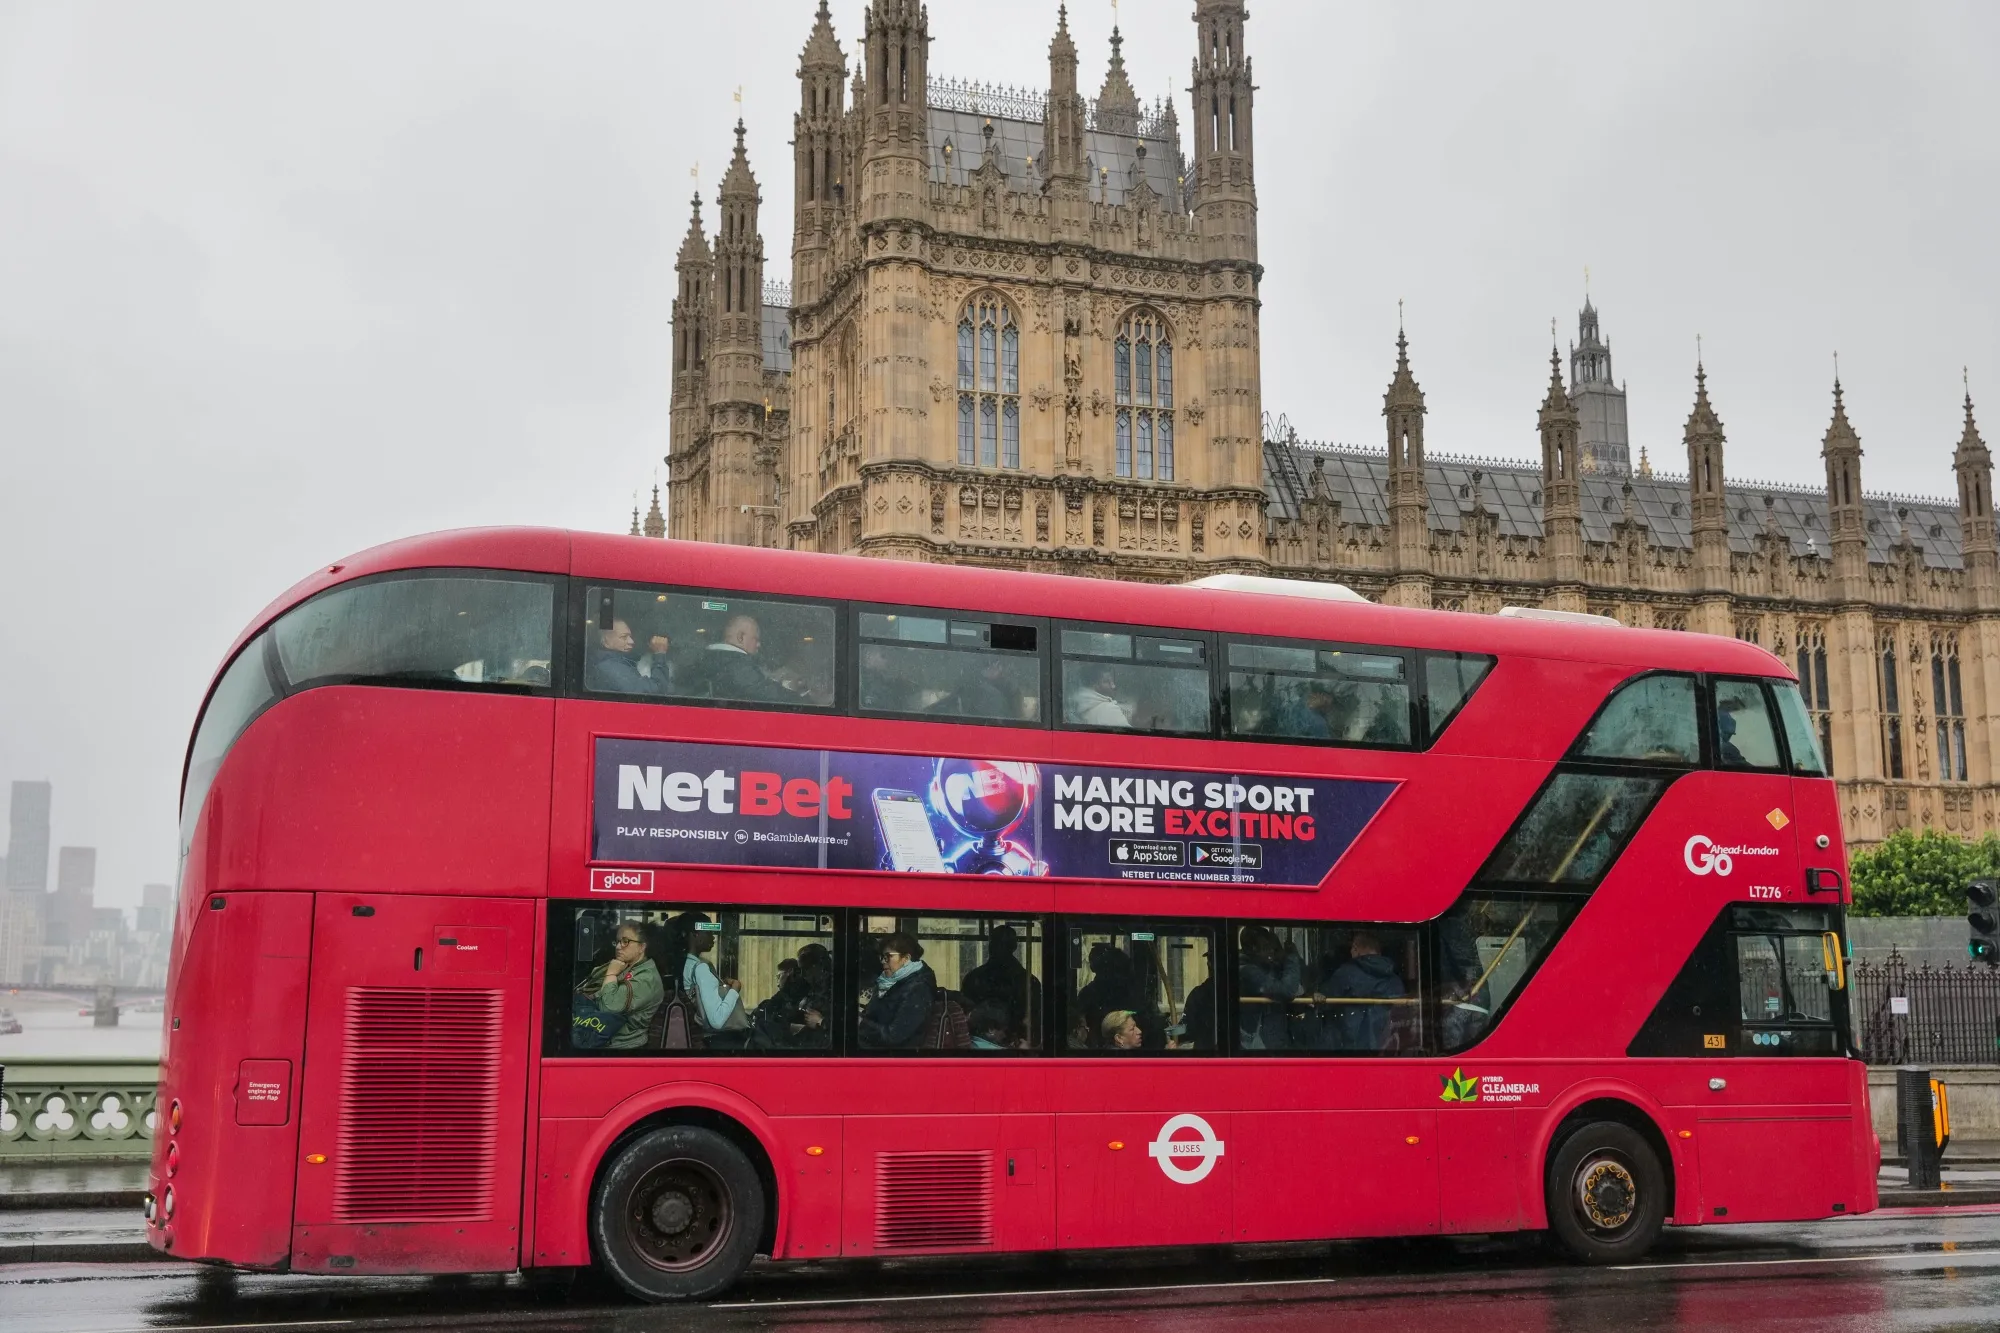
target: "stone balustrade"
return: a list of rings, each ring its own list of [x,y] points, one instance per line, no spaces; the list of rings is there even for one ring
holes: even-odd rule
[[[156,1102],[159,1067],[158,1060],[40,1057],[11,1060],[4,1067],[4,1084],[0,1086],[0,1162],[149,1161],[157,1117]]]

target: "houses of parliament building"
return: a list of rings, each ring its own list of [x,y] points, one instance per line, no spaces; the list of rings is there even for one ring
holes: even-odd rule
[[[1992,465],[1968,400],[1953,456],[1956,502],[1865,492],[1861,439],[1834,381],[1819,487],[1726,481],[1724,424],[1697,365],[1684,433],[1687,475],[1669,476],[1630,456],[1624,396],[1596,310],[1586,301],[1566,369],[1555,350],[1539,403],[1539,465],[1428,452],[1424,401],[1401,333],[1384,402],[1385,447],[1316,446],[1270,424],[1261,404],[1254,91],[1243,0],[1194,0],[1190,117],[1135,96],[1114,29],[1108,67],[1094,97],[1080,90],[1078,51],[1058,11],[1045,92],[1027,93],[932,77],[927,10],[916,0],[870,0],[852,67],[823,2],[799,58],[790,284],[767,280],[758,186],[738,127],[711,237],[699,201],[678,255],[667,503],[632,521],[646,535],[1154,581],[1233,571],[1338,581],[1387,604],[1490,612],[1512,603],[1610,615],[1625,624],[1731,635],[1764,645],[1796,670],[1839,780],[1849,840],[1863,847],[1898,829],[1934,825],[1967,837],[2000,830],[2000,548],[1991,511]]]

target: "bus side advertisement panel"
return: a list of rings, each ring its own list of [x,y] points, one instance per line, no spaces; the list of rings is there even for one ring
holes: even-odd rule
[[[1318,885],[1391,795],[1395,781],[1106,767],[1075,764],[600,738],[595,751],[592,862],[1172,881],[1310,888]]]

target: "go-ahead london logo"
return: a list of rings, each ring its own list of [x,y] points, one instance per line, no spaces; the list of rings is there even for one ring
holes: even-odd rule
[[[1148,1147],[1148,1155],[1155,1159],[1168,1180],[1178,1184],[1189,1185],[1198,1183],[1209,1175],[1218,1159],[1224,1155],[1224,1145],[1204,1117],[1183,1112],[1168,1119]],[[1175,1134],[1192,1130],[1198,1137],[1190,1139],[1176,1139]]]

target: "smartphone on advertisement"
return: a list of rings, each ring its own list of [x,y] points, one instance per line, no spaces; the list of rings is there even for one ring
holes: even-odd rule
[[[947,873],[923,798],[912,791],[878,788],[871,794],[880,838],[895,871]]]

